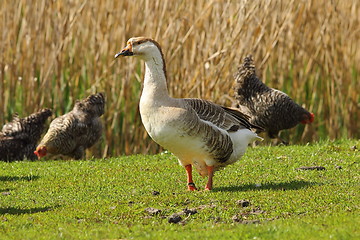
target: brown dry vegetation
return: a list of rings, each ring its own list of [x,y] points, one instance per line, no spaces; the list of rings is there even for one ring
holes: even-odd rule
[[[284,91],[300,104],[316,114],[315,122],[310,126],[300,126],[287,132],[292,143],[312,141],[328,137],[332,139],[342,137],[359,138],[359,121],[360,25],[360,2],[351,0],[289,1],[162,1],[158,0],[118,1],[109,0],[95,1],[2,0],[0,12],[1,25],[0,46],[0,125],[9,120],[12,113],[17,112],[23,117],[42,107],[51,107],[58,116],[70,110],[75,100],[97,91],[105,91],[107,98],[107,109],[104,117],[105,131],[103,141],[91,151],[96,157],[123,154],[157,152],[158,146],[150,140],[141,124],[138,107],[143,71],[143,63],[133,58],[113,59],[114,54],[124,47],[127,39],[133,36],[149,36],[157,40],[162,46],[167,63],[169,88],[170,94],[175,97],[200,97],[220,104],[231,105],[233,97],[233,75],[245,55],[253,54],[260,77],[270,86]]]

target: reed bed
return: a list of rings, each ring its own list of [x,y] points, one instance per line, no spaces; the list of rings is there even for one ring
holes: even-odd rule
[[[103,117],[105,129],[102,141],[89,152],[92,156],[101,157],[139,153],[154,153],[161,150],[147,135],[141,123],[138,106],[144,69],[143,63],[136,59],[128,58],[114,60],[113,56],[125,45],[127,39],[133,36],[150,36],[161,44],[167,63],[169,92],[173,97],[198,97],[229,106],[233,103],[233,76],[244,57],[249,54],[253,55],[259,75],[266,84],[285,92],[300,104],[316,114],[315,122],[309,126],[299,126],[283,133],[293,143],[304,143],[326,138],[359,138],[360,114],[359,80],[360,66],[360,3],[351,0],[331,1],[322,0],[296,1],[210,1],[206,0],[192,1],[162,1],[158,0],[116,1],[111,0],[95,1],[2,0],[0,12],[1,25],[0,46],[0,124],[7,122],[16,111],[23,117],[43,107],[53,108],[54,117],[63,114],[71,109],[76,99],[83,98],[92,93],[102,91],[107,95],[106,113]]]

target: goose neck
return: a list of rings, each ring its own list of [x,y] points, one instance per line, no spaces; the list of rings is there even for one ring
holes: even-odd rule
[[[162,57],[158,57],[153,57],[146,59],[145,60],[145,73],[144,84],[143,95],[144,95],[148,98],[154,98],[169,97],[168,92],[166,80],[166,73],[164,61]]]

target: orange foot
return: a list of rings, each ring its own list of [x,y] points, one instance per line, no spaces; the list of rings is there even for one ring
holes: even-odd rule
[[[197,190],[197,189],[194,183],[190,182],[189,184],[188,182],[188,189],[189,191],[193,191]]]

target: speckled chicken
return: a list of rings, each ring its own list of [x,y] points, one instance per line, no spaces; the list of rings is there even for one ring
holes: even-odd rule
[[[250,121],[251,123],[264,128],[270,138],[278,138],[285,144],[287,143],[279,137],[279,131],[292,128],[300,123],[305,124],[312,123],[314,119],[314,114],[309,112],[295,102],[286,94],[280,91],[267,86],[256,76],[254,63],[251,56],[247,56],[235,75],[235,96],[237,107],[241,109],[241,111],[251,116]]]
[[[48,131],[36,149],[35,154],[40,158],[48,154],[57,155],[65,155],[79,160],[85,156],[85,150],[95,144],[101,136],[102,132],[102,124],[99,117],[104,114],[105,98],[103,93],[97,93],[90,96],[83,100],[76,102],[72,111],[53,120],[50,125]]]
[[[18,161],[26,159],[31,160],[35,160],[36,158],[34,151],[38,142],[39,141],[44,130],[44,126],[47,119],[52,115],[52,111],[49,109],[43,109],[38,112],[32,114],[24,118],[19,118],[17,114],[13,117],[12,121],[4,125],[0,134],[0,161]]]

